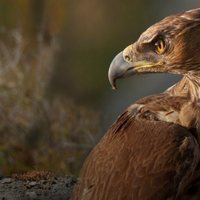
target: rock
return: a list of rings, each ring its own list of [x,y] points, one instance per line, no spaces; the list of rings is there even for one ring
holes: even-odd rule
[[[0,181],[2,184],[11,183],[13,179],[11,178],[4,178]]]
[[[74,186],[76,184],[76,180],[77,179],[72,176],[68,176],[58,177],[52,176],[54,177],[49,177],[45,180],[41,180],[37,179],[38,180],[29,179],[31,180],[25,179],[19,180],[15,178],[3,178],[0,182],[0,200],[69,200]]]
[[[25,194],[28,198],[32,199],[36,199],[37,198],[37,194],[34,192],[26,192]]]
[[[29,183],[29,186],[34,186],[38,183],[35,181],[33,181]]]

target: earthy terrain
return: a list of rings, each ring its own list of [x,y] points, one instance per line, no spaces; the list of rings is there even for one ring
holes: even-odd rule
[[[76,182],[76,178],[72,177],[74,176],[69,176],[57,177],[45,172],[32,172],[27,174],[21,175],[15,175],[11,177],[1,177],[0,182],[0,200],[67,200],[69,199],[74,186]]]

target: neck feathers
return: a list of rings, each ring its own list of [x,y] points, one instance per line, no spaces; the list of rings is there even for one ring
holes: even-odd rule
[[[191,99],[192,102],[196,101],[200,101],[200,75],[196,75],[189,76],[191,75],[185,75],[179,82],[166,90],[166,93],[168,93],[174,96],[183,96]]]

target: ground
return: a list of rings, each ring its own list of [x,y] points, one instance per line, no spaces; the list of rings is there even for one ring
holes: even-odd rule
[[[38,176],[33,177],[24,175],[15,175],[11,177],[1,177],[0,182],[0,200],[69,200],[71,193],[76,182],[76,178],[72,176],[68,176],[58,177],[52,175]]]

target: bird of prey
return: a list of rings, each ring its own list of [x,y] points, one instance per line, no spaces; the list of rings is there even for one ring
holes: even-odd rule
[[[149,28],[141,35],[137,41],[127,47],[115,57],[110,66],[108,74],[110,82],[113,88],[116,88],[116,80],[120,78],[125,78],[136,74],[149,73],[166,73],[181,74],[183,77],[180,81],[160,94],[145,97],[137,101],[127,108],[124,112],[114,123],[100,141],[91,152],[85,162],[81,170],[79,181],[72,196],[72,200],[157,200],[200,199],[200,196],[196,197],[200,180],[199,164],[200,158],[199,140],[200,132],[200,8],[169,16],[160,21]]]

